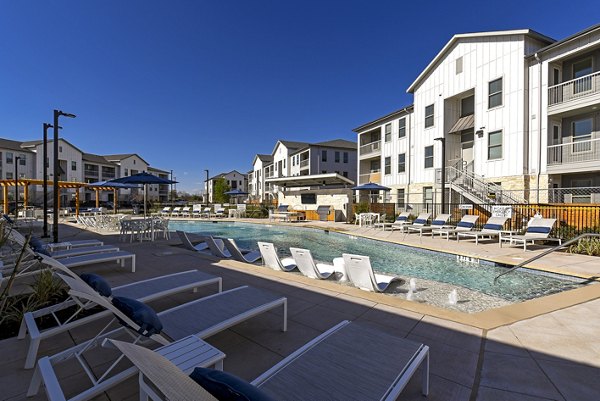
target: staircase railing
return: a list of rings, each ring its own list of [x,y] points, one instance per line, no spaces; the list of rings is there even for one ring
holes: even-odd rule
[[[563,243],[528,259],[500,274],[494,278],[494,284],[496,284],[499,278],[516,270],[523,267],[527,264],[539,259],[545,256],[558,250],[566,247],[578,241],[583,238],[590,237],[600,238],[600,233],[584,233]]]

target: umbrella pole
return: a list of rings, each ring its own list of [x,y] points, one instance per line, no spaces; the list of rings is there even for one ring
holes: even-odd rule
[[[144,204],[144,218],[146,218],[147,211],[146,210],[146,196],[147,188],[147,184],[144,184],[144,192],[143,196]]]

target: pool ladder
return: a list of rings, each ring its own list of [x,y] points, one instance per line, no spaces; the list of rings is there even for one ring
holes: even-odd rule
[[[573,238],[562,244],[554,247],[535,256],[521,263],[498,275],[494,279],[494,284],[496,284],[498,279],[503,276],[512,272],[522,267],[527,264],[539,259],[555,251],[566,247],[578,241],[583,238],[589,237],[593,237],[600,238],[600,233],[585,233]]]

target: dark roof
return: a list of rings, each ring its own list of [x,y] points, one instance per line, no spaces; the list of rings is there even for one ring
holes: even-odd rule
[[[282,144],[288,148],[294,149],[298,149],[306,146],[310,144],[306,142],[293,141],[283,140],[277,140],[279,141],[277,142]],[[274,151],[277,146],[277,143],[274,148]]]
[[[223,177],[227,175],[232,173],[236,173],[243,177],[247,177],[247,175],[236,170],[232,170],[232,171],[225,173],[221,173],[209,178],[209,181],[218,178]]]
[[[149,163],[142,158],[142,157],[137,154],[133,153],[128,153],[130,154],[122,154],[108,155],[104,155],[104,159],[105,158],[110,161],[120,161],[133,156],[136,156],[144,162],[144,163],[149,164]]]
[[[257,154],[256,157],[262,161],[265,162],[269,162],[273,160],[273,156],[271,155],[261,154]]]
[[[34,147],[38,145],[43,143],[43,140],[34,140],[32,141],[26,141],[22,142],[22,146],[27,147]],[[51,140],[49,137],[48,142],[51,142]]]
[[[538,50],[536,53],[542,53],[564,44],[578,38],[583,36],[595,30],[600,29],[600,24],[596,24],[583,30],[576,33],[564,39],[554,42],[543,48]]]
[[[357,142],[345,140],[343,139],[335,139],[328,141],[320,142],[313,144],[316,145],[326,147],[343,148],[348,149],[352,149],[356,150],[357,148]]]
[[[22,142],[10,140],[8,139],[0,138],[0,148],[14,150],[22,152],[32,153],[30,150],[22,148]]]
[[[104,156],[87,153],[83,153],[82,156],[82,160],[100,164],[113,164],[113,163],[107,160]]]
[[[159,173],[170,174],[170,173],[171,172],[167,171],[153,167],[150,167],[149,165],[148,169],[149,173],[150,171]]]
[[[357,133],[366,129],[371,128],[388,121],[399,117],[403,114],[409,113],[415,106],[411,104],[374,120],[366,123],[352,130]]]
[[[43,144],[43,140],[33,140],[31,141],[27,141],[22,143],[22,146],[28,148],[35,147],[39,145]],[[68,141],[63,138],[59,137],[59,141],[61,141],[65,143],[82,153],[84,153],[83,151]],[[49,137],[47,142],[48,144],[53,143],[53,138]]]

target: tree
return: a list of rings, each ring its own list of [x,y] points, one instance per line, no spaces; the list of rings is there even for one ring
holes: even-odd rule
[[[229,196],[224,193],[227,192],[231,189],[228,183],[223,177],[221,177],[214,180],[213,185],[213,203],[229,203]]]

